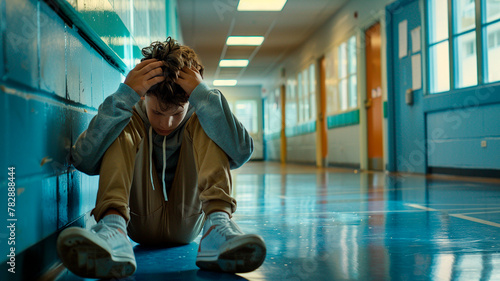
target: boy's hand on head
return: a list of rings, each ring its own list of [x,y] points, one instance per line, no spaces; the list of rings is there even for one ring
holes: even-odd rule
[[[136,67],[129,72],[124,82],[127,85],[140,95],[142,98],[150,88],[154,85],[164,80],[162,68],[160,67],[164,65],[163,61],[159,61],[156,59],[147,59],[136,65]]]
[[[176,82],[187,94],[189,97],[193,91],[202,81],[202,77],[198,70],[196,68],[192,67],[193,68],[184,67],[179,73],[179,77]]]

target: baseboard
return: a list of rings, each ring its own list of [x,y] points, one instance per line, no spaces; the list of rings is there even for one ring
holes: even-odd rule
[[[61,263],[57,254],[56,245],[57,238],[59,234],[64,228],[63,228],[43,239],[34,245],[21,252],[16,254],[15,259],[15,273],[11,273],[7,270],[11,267],[5,262],[0,265],[1,274],[0,275],[0,280],[18,281],[25,280],[54,280],[61,272],[64,268],[60,267]],[[85,226],[85,215],[83,215],[67,226]]]
[[[494,169],[476,169],[460,168],[438,167],[428,167],[428,173],[433,174],[441,174],[454,175],[472,177],[495,178],[499,178],[500,180],[500,170]]]
[[[346,163],[334,163],[330,162],[329,164],[328,162],[328,167],[346,168],[351,169],[360,169],[360,164]]]

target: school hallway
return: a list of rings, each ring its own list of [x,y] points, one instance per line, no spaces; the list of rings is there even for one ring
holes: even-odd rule
[[[234,172],[234,193],[239,205],[234,219],[244,231],[261,235],[267,243],[267,257],[262,266],[254,272],[236,275],[204,271],[197,268],[195,262],[199,237],[189,245],[172,248],[149,248],[138,245],[134,247],[138,269],[128,280],[334,280],[500,280],[500,257],[498,239],[500,232],[500,181],[442,176],[389,175],[381,172],[359,172],[332,168],[318,169],[309,165],[283,165],[272,162],[250,162]],[[57,280],[84,280],[66,271]]]
[[[136,273],[122,280],[162,280],[421,281],[500,281],[500,0],[0,0],[0,222],[0,281],[84,280],[67,269],[86,260],[93,266],[93,257],[70,263],[57,246],[71,227],[91,229],[95,222],[92,212],[104,196],[113,202],[119,195],[103,191],[107,182],[119,189],[121,207],[102,208],[106,215],[117,208],[147,220],[162,206],[177,204],[176,195],[189,199],[167,214],[182,224],[192,222],[191,227],[171,227],[178,237],[167,231],[159,238],[169,241],[192,241],[183,231],[200,229],[198,201],[206,212],[227,210],[232,201],[227,184],[195,182],[200,172],[212,178],[228,174],[208,171],[201,166],[216,170],[226,165],[224,153],[233,169],[233,195],[238,204],[234,219],[244,232],[262,236],[268,253],[262,266],[250,273],[226,274],[201,270],[195,264],[201,235],[188,245],[170,248],[150,248],[133,243],[137,264]],[[240,259],[253,268],[262,262],[262,247],[259,237],[244,236],[247,248],[236,247]],[[206,224],[207,228],[220,226],[221,239],[202,244],[202,257],[216,259],[217,253],[205,249],[238,244],[224,243],[230,222],[219,212],[217,224]],[[191,150],[189,143],[212,142],[224,151],[211,158],[204,147]],[[197,189],[226,189],[215,198],[183,196]],[[135,152],[129,147],[103,160],[121,141],[133,135]],[[121,245],[126,245],[124,276],[133,269],[133,255],[124,235]],[[126,172],[122,165],[135,170],[130,184],[125,176],[110,180],[109,174]],[[176,112],[161,107],[180,97],[183,111]],[[151,196],[126,196],[128,186]],[[200,124],[186,129],[195,113]],[[122,226],[111,230],[126,229],[119,217],[109,217]],[[176,53],[180,50],[191,50],[189,56]],[[193,187],[183,189],[176,179]],[[147,241],[154,241],[148,227]],[[190,139],[196,126],[197,140]],[[146,60],[152,55],[161,61]]]

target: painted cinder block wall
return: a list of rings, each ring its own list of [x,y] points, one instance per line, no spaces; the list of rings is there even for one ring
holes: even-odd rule
[[[71,20],[63,20],[59,8],[51,8],[45,1],[27,0],[0,0],[0,121],[2,132],[0,139],[0,211],[0,255],[1,267],[0,280],[18,280],[34,278],[56,263],[55,240],[59,231],[68,225],[84,223],[94,205],[98,186],[98,176],[87,176],[67,164],[67,156],[70,147],[84,130],[104,99],[115,92],[128,69],[120,69],[112,65],[113,61],[104,58],[87,36],[81,34]],[[132,0],[116,0],[102,3],[112,7],[130,33],[147,45],[150,40],[164,40],[167,35],[167,20],[169,14],[175,11],[176,0],[142,0],[131,7]],[[7,228],[8,167],[15,167],[15,184],[16,188],[15,207],[15,245],[8,245],[8,238],[12,235]],[[7,275],[7,257],[12,246],[16,247],[16,275]],[[177,16],[174,20],[169,20],[168,31],[175,33],[179,30]],[[149,5],[150,9],[136,9],[137,5]],[[148,21],[155,22],[149,26]]]

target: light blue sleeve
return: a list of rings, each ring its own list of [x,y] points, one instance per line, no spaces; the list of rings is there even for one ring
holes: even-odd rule
[[[69,157],[69,163],[74,165],[79,170],[90,175],[94,175],[99,174],[101,160],[105,152],[116,139],[128,124],[133,114],[133,106],[140,100],[140,96],[130,87],[122,83],[116,92],[105,99],[103,103],[99,106],[97,115],[93,117],[86,131],[81,134],[71,149]]]
[[[254,147],[253,140],[245,128],[232,113],[226,99],[219,90],[209,88],[205,83],[200,83],[191,94],[189,100],[190,104],[194,107],[199,120],[202,127],[210,139],[212,139],[228,156],[231,169],[235,169],[241,166],[249,160],[253,152]]]

